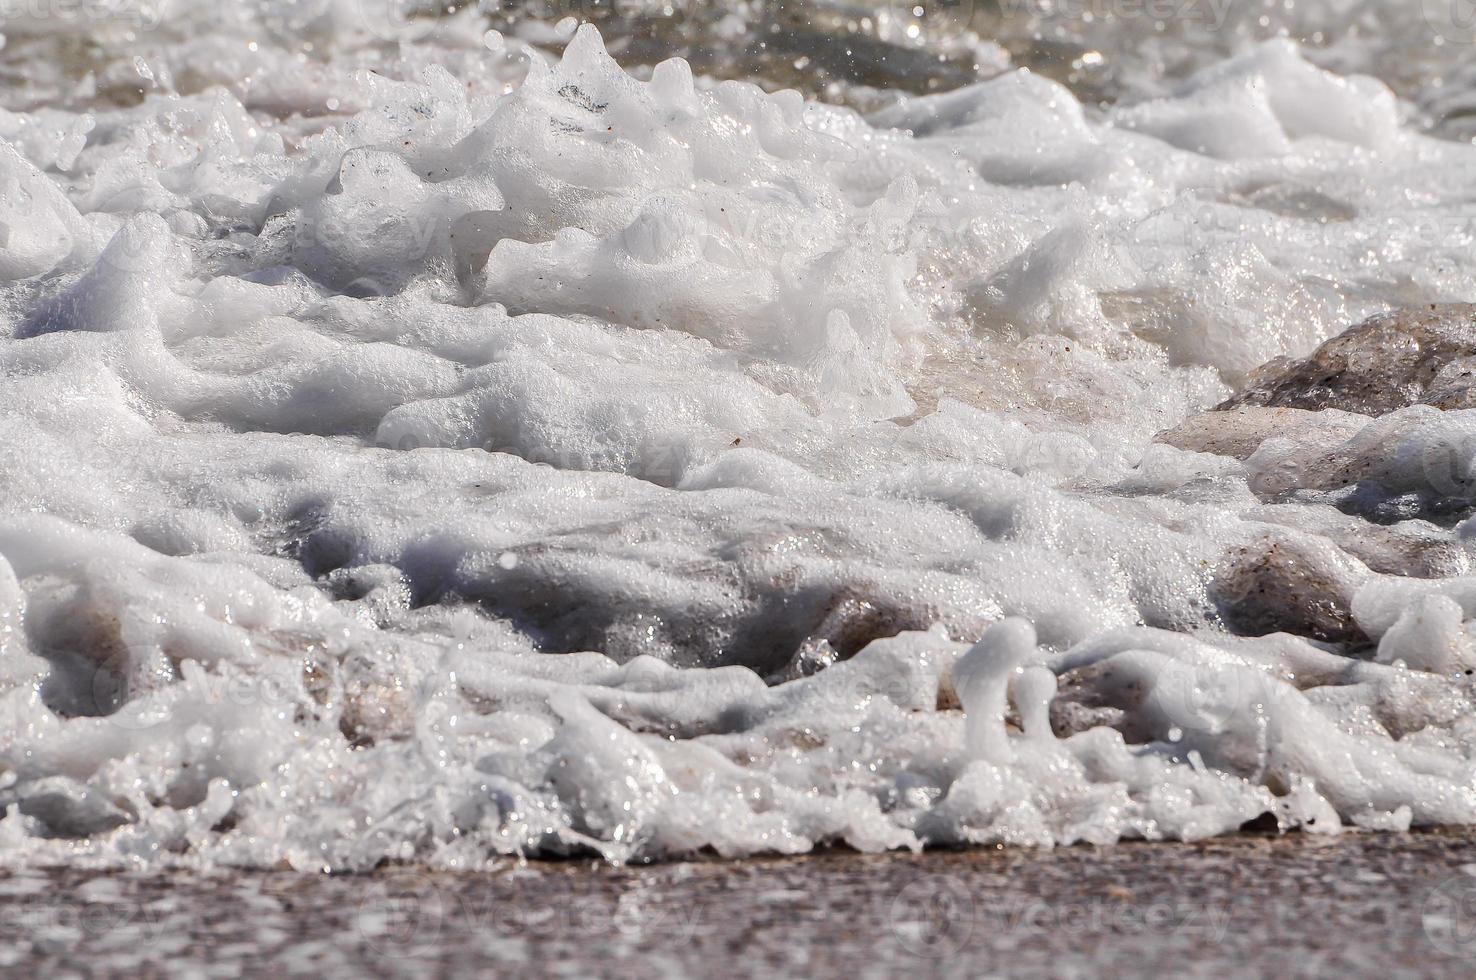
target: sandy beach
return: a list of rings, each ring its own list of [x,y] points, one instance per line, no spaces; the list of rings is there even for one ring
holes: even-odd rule
[[[1476,831],[1346,836],[1337,838],[1245,836],[1186,846],[1137,844],[1049,851],[1001,850],[870,856],[836,852],[795,859],[684,863],[619,868],[582,862],[515,864],[489,874],[446,875],[400,867],[362,876],[304,876],[294,873],[134,875],[70,871],[12,873],[0,879],[0,916],[8,927],[0,967],[29,975],[235,976],[243,973],[417,976],[485,971],[567,976],[1016,976],[1469,976],[1476,965]]]

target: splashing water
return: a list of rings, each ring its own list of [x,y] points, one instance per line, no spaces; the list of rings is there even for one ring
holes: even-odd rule
[[[0,136],[0,712],[0,828],[12,862],[366,868],[391,859],[473,868],[501,854],[595,853],[612,860],[993,842],[1039,844],[1216,836],[1270,813],[1283,828],[1315,831],[1476,822],[1470,410],[1414,405],[1384,415],[1258,407],[1202,416],[1269,360],[1296,356],[1381,309],[1476,298],[1476,148],[1459,141],[1462,59],[1390,29],[1322,38],[1318,12],[1219,27],[1041,19],[1041,10],[953,11],[948,23],[881,5],[818,4],[802,23],[759,3],[627,12],[569,32],[568,10],[328,2],[128,5],[132,15],[7,20]],[[1383,490],[1376,522],[1348,501],[1353,483]]]

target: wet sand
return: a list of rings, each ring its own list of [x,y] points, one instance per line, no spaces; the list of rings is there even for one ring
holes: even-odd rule
[[[306,876],[288,872],[124,875],[68,871],[0,873],[0,970],[33,975],[233,976],[246,973],[420,976],[469,971],[570,976],[1138,976],[1470,976],[1476,973],[1476,830],[1405,835],[1349,835],[1336,839],[1247,837],[1189,845],[1126,844],[1104,849],[1004,850],[873,856],[833,853],[798,859],[612,868],[583,862],[510,864],[487,874],[435,874],[404,867],[358,876]]]

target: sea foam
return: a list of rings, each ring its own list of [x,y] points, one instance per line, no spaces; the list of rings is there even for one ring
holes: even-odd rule
[[[392,859],[471,868],[502,854],[597,854],[612,860],[1003,842],[1037,845],[1216,836],[1268,815],[1283,829],[1314,832],[1476,822],[1472,541],[1468,524],[1476,411],[1415,405],[1384,416],[1260,407],[1201,416],[1268,360],[1298,356],[1372,312],[1476,295],[1467,223],[1476,219],[1476,148],[1424,134],[1382,81],[1323,69],[1289,40],[1250,44],[1160,90],[1097,106],[1023,67],[937,95],[893,96],[872,112],[698,75],[681,59],[628,73],[586,24],[568,42],[530,30],[487,45],[476,9],[384,24],[341,5],[241,4],[180,13],[136,43],[94,24],[95,62],[54,77],[50,32],[6,26],[33,88],[0,121],[0,373],[0,828],[12,862],[187,863],[361,870]],[[1361,481],[1391,498],[1449,502],[1369,523],[1343,490]]]

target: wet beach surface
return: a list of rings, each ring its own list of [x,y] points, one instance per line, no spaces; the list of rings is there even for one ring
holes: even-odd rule
[[[837,851],[806,858],[617,868],[585,862],[533,863],[477,874],[441,874],[400,867],[360,876],[308,876],[290,872],[133,875],[63,871],[15,872],[0,878],[0,920],[8,924],[0,968],[30,975],[224,976],[251,973],[418,976],[475,970],[540,975],[708,976],[899,975],[988,976],[1470,976],[1476,967],[1476,832],[1466,830],[1396,835],[1348,834],[1338,838],[1245,836],[1196,844],[1001,850],[870,856]]]

